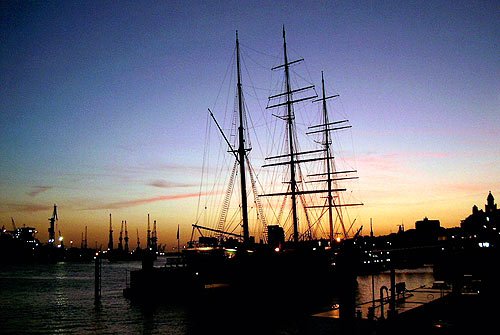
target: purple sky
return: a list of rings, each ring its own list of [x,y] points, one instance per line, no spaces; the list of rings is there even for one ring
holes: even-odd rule
[[[132,223],[132,229],[144,224],[148,212],[157,218],[163,233],[173,239],[179,222],[187,233],[196,215],[194,210],[199,189],[207,111],[212,107],[232,55],[236,29],[244,48],[261,52],[264,58],[281,55],[281,27],[285,26],[291,55],[305,59],[309,73],[318,85],[323,70],[330,88],[341,94],[343,111],[353,124],[353,140],[360,179],[358,196],[365,204],[359,221],[366,225],[372,217],[381,234],[394,231],[401,222],[412,228],[415,221],[426,216],[441,220],[443,226],[457,226],[475,203],[482,209],[489,191],[500,198],[500,123],[499,4],[493,1],[377,1],[359,4],[348,1],[88,1],[6,2],[0,3],[0,109],[0,225],[10,226],[10,216],[19,223],[39,227],[41,240],[45,240],[47,221],[54,203],[59,205],[61,226],[76,240],[86,224],[97,240],[105,240],[109,212]],[[254,86],[269,88],[266,75],[256,75]]]

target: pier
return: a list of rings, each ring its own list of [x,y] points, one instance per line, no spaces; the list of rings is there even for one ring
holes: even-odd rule
[[[406,318],[407,313],[412,313],[428,304],[435,303],[449,295],[452,289],[429,287],[422,286],[411,290],[407,290],[397,293],[396,297],[388,295],[374,301],[370,301],[359,304],[355,306],[355,312],[354,316],[346,317],[343,313],[340,305],[333,306],[331,310],[318,313],[312,315],[313,323],[321,329],[327,330],[325,334],[334,330],[337,331],[353,332],[361,334],[367,334],[371,332],[385,328],[396,320]],[[394,308],[391,301],[394,297]]]
[[[494,321],[495,301],[495,295],[483,294],[481,283],[466,287],[462,287],[458,291],[438,280],[432,287],[423,286],[397,293],[395,297],[389,295],[376,300],[362,303],[355,306],[355,313],[346,317],[339,305],[333,306],[331,310],[325,311],[311,315],[308,324],[308,334],[368,334],[372,335],[383,334],[456,334],[470,331],[476,333],[498,328]],[[394,306],[390,304],[392,298]]]

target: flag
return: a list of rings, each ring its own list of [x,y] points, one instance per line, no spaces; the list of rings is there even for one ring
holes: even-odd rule
[[[179,239],[179,226],[178,224],[177,234],[176,237],[178,241]]]

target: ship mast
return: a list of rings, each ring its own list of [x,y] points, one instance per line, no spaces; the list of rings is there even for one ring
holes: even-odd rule
[[[311,126],[308,128],[311,129],[320,127],[321,129],[307,132],[306,134],[323,133],[323,143],[325,155],[326,172],[308,176],[326,176],[326,179],[316,180],[312,182],[327,182],[327,201],[329,228],[329,237],[330,243],[333,243],[334,237],[333,208],[337,211],[344,238],[347,238],[347,232],[343,221],[343,217],[341,207],[350,206],[355,206],[364,205],[361,203],[355,203],[347,204],[335,203],[333,192],[343,192],[347,189],[333,188],[333,182],[340,180],[357,179],[357,176],[333,177],[334,175],[356,173],[356,170],[342,171],[337,171],[333,163],[334,159],[331,149],[331,144],[330,131],[336,131],[353,127],[350,125],[343,125],[332,127],[334,125],[344,124],[348,122],[348,120],[343,120],[331,122],[329,120],[326,101],[339,96],[338,94],[329,96],[326,95],[324,76],[322,71],[322,95],[321,99],[313,100],[313,102],[322,102],[322,124]],[[323,208],[326,206],[308,206],[308,208]]]
[[[290,182],[291,194],[292,208],[293,230],[293,241],[297,243],[299,239],[298,234],[298,226],[297,203],[296,199],[297,193],[297,184],[295,170],[295,153],[293,137],[294,129],[294,118],[292,104],[292,95],[290,83],[289,65],[288,60],[286,44],[285,30],[283,26],[283,39],[284,61],[286,89],[287,124],[288,136],[290,159]]]
[[[328,208],[329,230],[329,239],[331,244],[333,243],[334,237],[333,214],[333,210],[332,206],[333,202],[332,185],[331,173],[330,158],[331,155],[330,150],[330,146],[329,131],[324,131],[324,144],[326,152],[327,179],[327,188],[328,192],[327,196],[328,202]],[[328,116],[325,92],[324,76],[322,70],[322,99],[323,121],[326,126],[328,123]]]
[[[239,125],[238,126],[238,148],[234,149],[213,114],[209,109],[210,115],[214,121],[217,127],[230,149],[229,151],[235,156],[236,161],[233,170],[233,175],[236,168],[236,164],[238,164],[240,172],[240,188],[243,236],[243,242],[246,246],[250,241],[248,214],[248,205],[246,185],[246,153],[252,149],[245,148],[245,138],[244,134],[245,128],[245,119],[243,95],[241,77],[240,54],[238,31],[236,31],[237,86],[238,110]],[[240,235],[227,233],[222,228],[224,227],[221,225],[224,221],[228,203],[226,200],[222,212],[220,222],[219,221],[220,229],[215,230],[195,224],[192,225],[194,229],[202,229],[211,231],[215,231],[222,235]],[[229,197],[233,184],[232,178],[231,176],[230,188],[226,193],[226,197]]]
[[[249,230],[247,206],[246,178],[245,161],[246,153],[244,135],[244,124],[243,97],[241,79],[240,56],[240,52],[238,35],[238,31],[236,31],[236,41],[237,63],[237,84],[238,102],[239,122],[238,133],[239,145],[237,150],[240,172],[240,185],[241,195],[243,238],[243,243],[248,244],[249,240]]]
[[[268,109],[282,106],[286,106],[286,115],[277,117],[286,121],[288,144],[288,154],[265,158],[268,159],[276,159],[289,158],[284,162],[272,163],[263,165],[262,167],[280,165],[288,165],[290,168],[289,182],[290,186],[290,192],[269,194],[262,194],[265,196],[291,195],[293,231],[293,242],[299,242],[299,236],[297,200],[297,196],[308,193],[316,193],[316,191],[299,191],[297,183],[296,170],[296,165],[305,161],[310,161],[316,159],[300,160],[296,157],[303,154],[309,154],[322,151],[313,151],[300,153],[296,151],[294,139],[295,127],[295,117],[293,109],[293,104],[299,102],[316,98],[317,94],[303,96],[304,93],[314,88],[314,85],[303,87],[296,89],[292,89],[290,79],[290,65],[303,61],[303,59],[291,61],[288,60],[286,40],[285,30],[283,26],[283,44],[284,64],[271,68],[274,70],[284,68],[285,76],[285,92],[270,96],[269,101],[276,99],[286,98],[284,102],[278,102],[272,105],[267,106]],[[298,98],[294,100],[294,94],[302,94]]]

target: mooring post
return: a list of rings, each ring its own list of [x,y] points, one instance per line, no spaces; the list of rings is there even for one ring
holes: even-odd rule
[[[389,298],[388,295],[388,288],[384,285],[380,287],[380,306],[381,312],[380,319],[383,320],[385,319],[384,310],[384,305],[385,303],[383,295],[384,290],[385,290],[387,298]]]
[[[396,307],[396,291],[395,274],[395,270],[392,266],[390,272],[390,283],[391,281],[390,287],[391,297],[390,295],[389,306],[388,317],[392,317],[396,316],[397,312]]]
[[[101,275],[102,263],[102,259],[99,252],[96,252],[95,261],[95,296],[94,294],[95,299],[94,303],[97,305],[100,304],[101,292]]]

